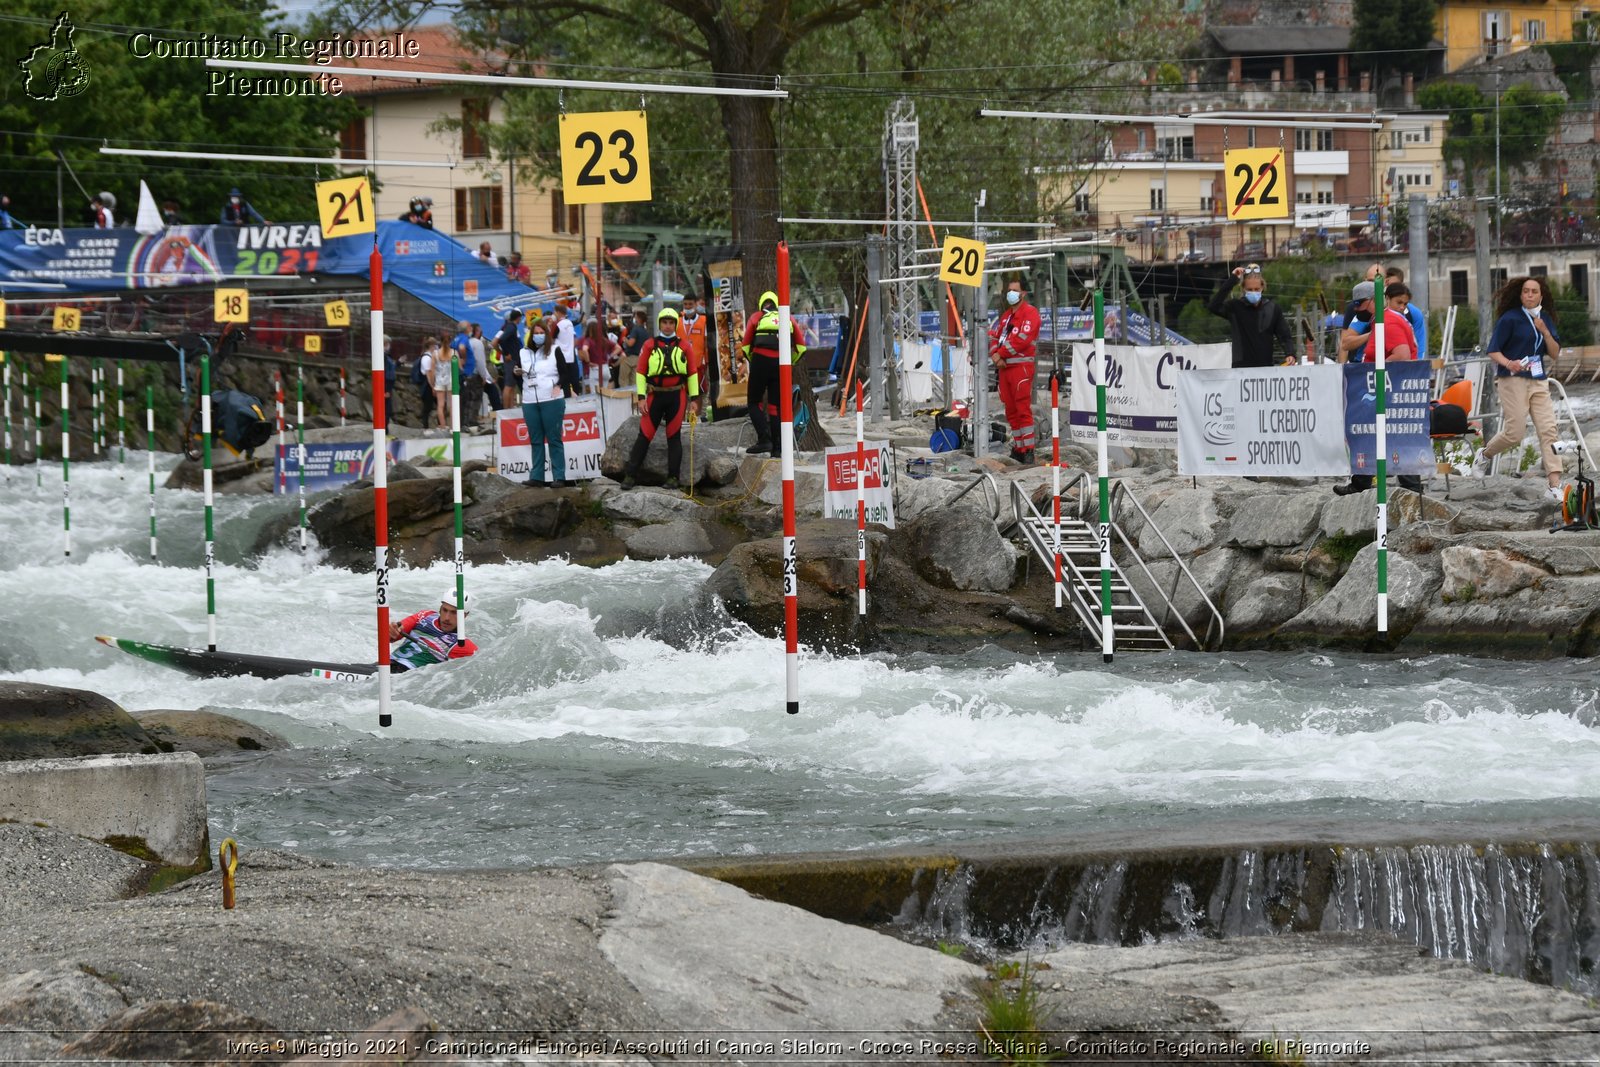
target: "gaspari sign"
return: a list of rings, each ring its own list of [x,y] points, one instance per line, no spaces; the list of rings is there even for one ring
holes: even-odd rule
[[[857,450],[853,444],[828,448],[825,453],[826,479],[824,491],[824,517],[854,519],[857,515],[856,489],[858,465]],[[891,529],[895,527],[892,484],[886,484],[885,473],[892,469],[888,442],[867,441],[865,445],[865,459],[861,478],[867,522],[881,524]]]
[[[562,423],[562,441],[565,453],[565,480],[593,479],[600,475],[604,444],[601,432],[597,397],[588,396],[567,398]],[[502,476],[516,480],[527,480],[532,472],[532,450],[527,426],[520,408],[497,413],[499,443],[497,469]]]

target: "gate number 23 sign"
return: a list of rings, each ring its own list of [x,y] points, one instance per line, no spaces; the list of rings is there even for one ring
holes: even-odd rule
[[[564,201],[569,204],[647,201],[652,198],[647,122],[642,110],[564,114],[560,120],[560,146]]]

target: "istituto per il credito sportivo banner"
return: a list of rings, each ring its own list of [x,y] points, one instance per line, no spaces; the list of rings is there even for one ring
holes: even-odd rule
[[[1177,412],[1177,382],[1180,370],[1228,368],[1231,361],[1231,345],[1223,344],[1153,347],[1107,345],[1106,395],[1108,442],[1123,446],[1172,449],[1178,446]],[[1098,383],[1095,372],[1092,344],[1073,344],[1072,349],[1069,419],[1070,440],[1094,442],[1097,431],[1096,395]]]
[[[587,480],[600,476],[605,439],[601,431],[597,396],[589,395],[567,398],[563,421],[563,443],[565,450],[565,480]],[[497,412],[498,451],[497,470],[504,477],[525,481],[531,473],[532,449],[522,412],[519,408]]]
[[[1425,361],[1406,360],[1386,362],[1388,475],[1428,474],[1434,472],[1436,463],[1430,433],[1431,366]],[[1345,433],[1348,445],[1351,474],[1376,474],[1376,371],[1372,363],[1344,364]]]
[[[1180,474],[1193,475],[1312,477],[1347,475],[1350,471],[1345,438],[1343,369],[1334,363],[1303,366],[1186,371],[1178,375],[1178,454]]]
[[[857,514],[856,481],[857,454],[854,444],[831,447],[826,450],[826,480],[824,492],[824,517],[855,519]],[[892,485],[884,476],[892,467],[888,442],[865,441],[866,471],[864,485],[864,503],[867,522],[880,524],[891,529],[895,527]]]

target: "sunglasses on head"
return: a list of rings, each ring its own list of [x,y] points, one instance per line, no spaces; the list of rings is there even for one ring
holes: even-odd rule
[[[1258,274],[1263,273],[1261,265],[1257,263],[1253,263],[1243,266],[1243,275]]]

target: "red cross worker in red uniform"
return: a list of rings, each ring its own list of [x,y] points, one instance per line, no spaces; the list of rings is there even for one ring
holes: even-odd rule
[[[1041,321],[1039,310],[1028,302],[1023,283],[1018,279],[1008,283],[1005,299],[996,327],[990,331],[990,359],[999,370],[999,392],[1011,433],[1011,457],[1022,464],[1031,464],[1035,457],[1035,434],[1032,398],[1037,342]]]

